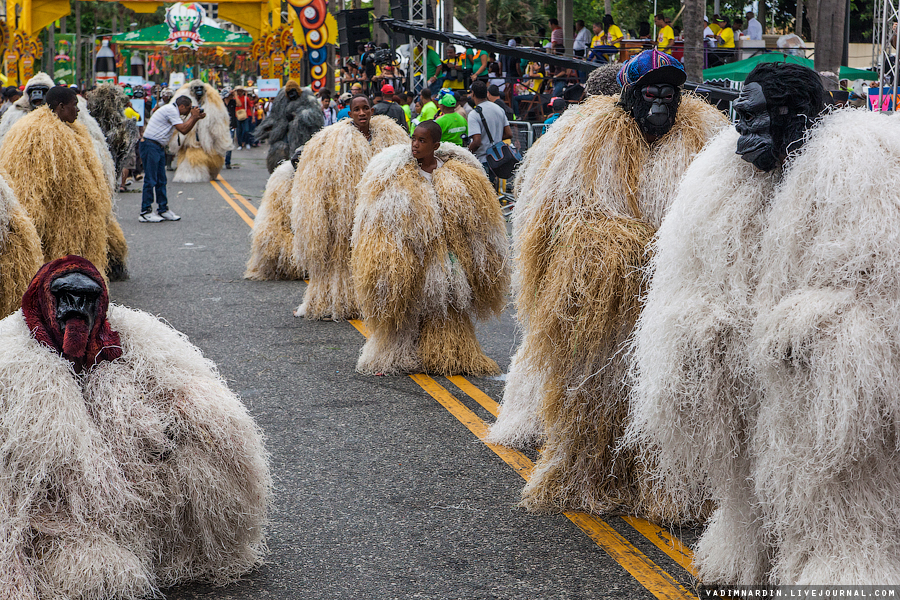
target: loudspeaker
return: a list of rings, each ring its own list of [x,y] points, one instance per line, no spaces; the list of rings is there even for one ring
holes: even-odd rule
[[[409,19],[410,2],[421,3],[422,0],[390,0],[390,13],[392,18],[399,20],[408,21]],[[434,27],[434,15],[431,1],[429,0],[426,7],[426,27]]]
[[[341,55],[344,57],[356,55],[358,45],[371,41],[371,33],[369,23],[369,12],[373,9],[352,9],[338,12],[336,18],[338,26],[338,33]]]

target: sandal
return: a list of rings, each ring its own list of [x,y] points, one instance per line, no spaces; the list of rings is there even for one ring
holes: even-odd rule
[[[121,186],[121,184],[118,189],[118,193],[124,193],[128,192],[128,190],[125,186]]]

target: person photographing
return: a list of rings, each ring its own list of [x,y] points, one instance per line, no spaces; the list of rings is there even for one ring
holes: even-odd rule
[[[188,134],[200,120],[206,117],[204,110],[199,107],[192,107],[192,102],[187,96],[181,96],[172,104],[167,104],[158,109],[151,117],[140,142],[139,150],[145,171],[139,222],[179,221],[181,217],[169,210],[166,189],[167,182],[165,168],[165,146],[168,142],[174,129],[183,134]],[[157,205],[157,213],[153,213],[154,192]],[[189,115],[183,122],[182,117]]]

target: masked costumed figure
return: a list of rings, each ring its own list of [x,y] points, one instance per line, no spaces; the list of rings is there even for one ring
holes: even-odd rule
[[[48,104],[54,101],[56,109],[71,104],[70,122],[66,122],[47,106],[43,106],[21,118],[6,136],[5,143],[0,148],[0,169],[7,174],[7,181],[29,214],[40,237],[44,259],[48,261],[72,253],[78,253],[92,261],[98,268],[116,278],[124,277],[127,244],[112,212],[112,193],[86,127],[74,117],[77,101],[74,91],[65,87],[57,87],[48,92]]]
[[[199,121],[187,135],[174,131],[169,147],[170,152],[177,154],[177,167],[172,182],[206,182],[216,179],[224,164],[226,152],[232,149],[232,144],[228,111],[218,92],[211,86],[199,80],[194,80],[180,87],[173,97],[173,101],[180,96],[187,96],[206,113],[206,118]]]
[[[618,75],[621,65],[617,63],[610,63],[599,67],[591,72],[586,81],[584,86],[585,96],[600,95],[618,95],[621,90],[621,86],[618,80]]]
[[[254,131],[254,138],[259,141],[267,140],[269,144],[266,162],[269,173],[273,173],[280,163],[289,159],[294,150],[306,144],[312,136],[324,126],[324,117],[320,103],[312,93],[301,89],[295,81],[289,81],[272,102],[270,111]]]
[[[522,504],[530,510],[582,510],[595,513],[627,513],[669,523],[695,517],[661,495],[632,451],[620,452],[617,447],[625,428],[628,390],[623,380],[629,363],[624,348],[640,309],[648,245],[674,197],[680,176],[708,140],[726,123],[723,115],[700,99],[682,95],[679,87],[686,78],[681,64],[670,56],[650,49],[629,60],[619,72],[622,96],[595,96],[565,114],[550,131],[551,139],[539,147],[544,154],[533,157],[521,192],[534,199],[516,215],[517,307],[526,329],[517,363],[519,376],[539,379],[526,382],[507,381],[508,387],[528,393],[540,390],[546,442],[531,478],[524,490]],[[510,399],[505,397],[501,417]]]
[[[104,135],[109,151],[114,160],[116,181],[120,177],[123,167],[131,156],[135,153],[135,148],[140,137],[138,127],[135,121],[126,117],[124,111],[131,103],[121,87],[113,84],[103,84],[88,92],[87,99],[87,109],[97,122]]]
[[[299,160],[291,191],[292,202],[291,225],[294,235],[294,251],[296,267],[309,273],[309,282],[302,303],[293,314],[311,319],[345,320],[360,317],[351,277],[350,262],[351,247],[350,242],[357,199],[357,184],[372,156],[383,149],[398,143],[408,143],[409,135],[389,117],[372,117],[372,110],[365,96],[351,99],[350,118],[322,129],[305,146]]]
[[[290,222],[292,185],[295,173],[295,162],[289,160],[281,163],[269,177],[259,209],[254,221],[253,230],[251,234],[251,255],[247,263],[244,277],[253,280],[294,280],[304,278],[304,273],[297,266],[293,252],[294,238]]]
[[[484,354],[475,336],[474,319],[499,315],[506,301],[508,244],[505,225],[495,193],[480,164],[471,153],[452,143],[440,144],[441,128],[431,120],[415,128],[412,142],[387,149],[374,157],[359,184],[359,200],[354,223],[352,265],[354,282],[367,327],[371,333],[362,350],[356,370],[364,374],[418,372],[448,375],[462,374],[487,375],[499,373],[497,363]]]
[[[22,299],[23,309],[0,321],[0,438],[0,597],[33,600],[41,598],[79,598],[87,600],[155,597],[159,589],[195,579],[221,584],[234,580],[261,562],[271,483],[261,433],[238,398],[229,390],[215,368],[185,337],[149,314],[109,304],[103,276],[82,257],[70,256],[43,265]]]
[[[686,485],[707,487],[718,509],[698,542],[694,559],[703,581],[744,584],[876,584],[900,581],[900,525],[896,517],[900,469],[896,460],[900,399],[896,382],[900,374],[900,331],[894,319],[899,302],[900,211],[894,186],[900,171],[900,122],[895,118],[858,110],[838,111],[818,119],[826,96],[817,74],[799,65],[765,63],[749,74],[736,104],[737,128],[723,133],[697,158],[685,177],[670,216],[660,230],[653,279],[635,341],[634,437],[656,447],[659,472],[677,492]]]

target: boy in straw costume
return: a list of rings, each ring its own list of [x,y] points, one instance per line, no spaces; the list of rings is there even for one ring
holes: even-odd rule
[[[294,316],[317,320],[325,319],[344,320],[360,317],[351,277],[350,264],[350,242],[357,199],[356,186],[373,155],[394,144],[408,143],[409,135],[389,117],[373,115],[367,97],[357,96],[350,101],[350,118],[324,128],[307,143],[299,160],[291,191],[292,201],[291,224],[295,262],[298,268],[309,273],[309,283],[301,304],[294,312]]]
[[[227,387],[212,364],[185,337],[149,314],[109,304],[104,277],[84,258],[69,255],[42,266],[22,298],[23,309],[0,321],[0,464],[0,597],[24,600],[55,598],[95,600],[161,597],[158,589],[197,579],[224,585],[260,564],[265,551],[264,531],[272,487],[261,432],[237,397]]]
[[[388,148],[372,159],[359,185],[359,201],[354,222],[352,263],[354,284],[370,335],[357,362],[357,371],[368,374],[414,372],[485,375],[500,373],[497,364],[484,354],[475,336],[473,320],[501,314],[508,284],[506,227],[494,191],[481,166],[471,153],[451,143],[440,144],[441,127],[432,120],[416,126],[411,143]]]
[[[127,245],[112,211],[112,192],[87,129],[77,118],[79,112],[77,96],[71,88],[60,86],[48,91],[46,104],[21,118],[9,132],[0,148],[0,169],[7,174],[6,179],[30,216],[40,238],[44,259],[48,261],[67,254],[76,253],[87,258],[105,274],[115,267],[114,271],[122,275]]]
[[[736,584],[879,584],[900,582],[898,495],[900,484],[897,431],[900,420],[900,336],[896,316],[900,300],[900,211],[896,190],[900,157],[900,122],[897,117],[856,110],[839,110],[820,118],[826,95],[818,74],[797,64],[763,63],[750,73],[734,106],[738,123],[714,139],[687,172],[669,216],[660,230],[646,306],[636,329],[633,439],[656,451],[657,474],[684,497],[699,486],[708,489],[717,508],[696,547],[695,563],[704,582]]]
[[[624,346],[639,313],[644,281],[641,271],[646,262],[647,247],[673,199],[679,179],[695,155],[726,122],[720,112],[696,97],[682,96],[679,87],[686,80],[682,65],[670,56],[650,49],[629,60],[619,72],[622,96],[593,96],[580,106],[569,109],[550,131],[550,140],[538,146],[542,154],[530,157],[520,193],[533,199],[516,217],[515,250],[518,256],[517,306],[527,331],[507,388],[525,394],[542,393],[540,418],[545,422],[546,442],[534,472],[524,490],[522,504],[530,510],[582,510],[595,513],[628,513],[667,523],[693,518],[658,492],[633,451],[617,451],[625,424],[628,388],[623,381],[628,365]],[[518,403],[536,406],[534,398],[505,397],[501,417]]]

